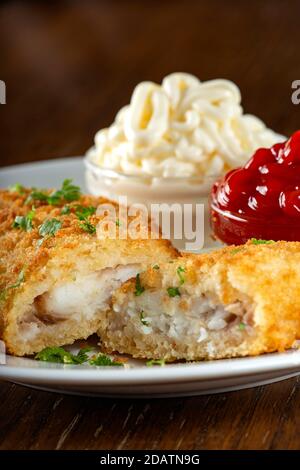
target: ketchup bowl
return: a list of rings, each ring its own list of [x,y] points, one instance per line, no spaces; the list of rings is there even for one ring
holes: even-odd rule
[[[228,172],[224,177],[215,182],[211,190],[210,205],[210,216],[211,226],[216,238],[227,244],[239,244],[244,243],[251,238],[270,240],[300,241],[300,131],[296,131],[287,142],[276,144],[269,149],[258,149],[245,166]]]
[[[223,211],[211,201],[211,224],[215,237],[227,244],[232,244],[237,245],[245,243],[250,239],[253,238],[264,240],[272,240],[277,241],[281,240],[290,241],[300,241],[300,221],[296,224],[286,224],[282,221],[274,222],[257,218],[243,217],[228,211]]]

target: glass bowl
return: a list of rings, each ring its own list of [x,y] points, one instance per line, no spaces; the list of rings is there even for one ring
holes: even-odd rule
[[[86,156],[84,160],[86,169],[85,177],[87,186],[90,193],[96,196],[101,196],[119,202],[119,198],[126,196],[129,205],[138,203],[143,204],[150,210],[152,204],[165,204],[170,205],[174,204],[179,205],[181,209],[190,214],[193,219],[193,226],[196,227],[195,222],[195,212],[196,204],[202,204],[204,208],[203,244],[191,251],[197,251],[203,248],[209,248],[215,245],[215,243],[211,236],[211,232],[209,220],[209,206],[208,201],[211,188],[214,181],[221,175],[211,175],[203,177],[196,176],[190,177],[157,177],[145,175],[128,175],[109,169],[100,167],[92,160],[91,156]],[[182,239],[175,239],[171,232],[170,237],[174,245],[180,250],[184,250],[187,242],[187,240],[183,235]],[[173,210],[176,211],[175,205]]]

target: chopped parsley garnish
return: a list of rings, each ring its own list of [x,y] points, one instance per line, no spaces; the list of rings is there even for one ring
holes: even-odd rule
[[[242,322],[240,322],[238,326],[240,330],[244,330],[246,328],[246,324]]]
[[[64,202],[71,202],[79,199],[81,195],[81,191],[79,187],[72,184],[72,179],[67,179],[63,181],[62,188],[58,190],[51,192],[53,193],[48,194],[42,191],[39,191],[34,189],[28,197],[26,201],[27,204],[34,200],[45,202],[50,205],[54,205],[54,206],[62,204]]]
[[[146,362],[146,366],[151,367],[156,365],[159,366],[164,366],[165,364],[165,360],[163,359],[156,359],[158,360],[153,359],[151,360],[150,360]]]
[[[20,194],[24,194],[25,192],[25,188],[19,183],[15,183],[15,184],[10,186],[9,189],[10,192],[16,192]]]
[[[117,219],[116,222],[116,226],[120,227],[121,225],[121,223],[119,219]]]
[[[96,226],[92,224],[92,223],[87,220],[84,220],[83,222],[79,224],[79,227],[83,230],[89,233],[90,234],[95,234],[96,232]]]
[[[20,287],[20,286],[25,280],[25,269],[22,269],[19,274],[17,279],[16,283],[15,283],[7,288],[8,289],[12,289]]]
[[[49,205],[51,203],[47,201],[49,197],[47,194],[40,191],[37,191],[35,188],[29,195],[26,200],[25,203],[25,204],[29,204],[33,202],[34,201],[39,201],[48,202]]]
[[[62,222],[57,219],[53,218],[54,219],[49,219],[44,222],[39,228],[39,232],[40,236],[44,238],[47,237],[54,236],[58,230],[62,228]]]
[[[89,357],[87,353],[91,351],[91,348],[84,348],[80,350],[76,355],[73,354],[61,347],[47,347],[38,353],[35,357],[35,359],[43,361],[50,362],[68,364],[82,364],[88,361]]]
[[[160,268],[158,264],[155,264],[152,268],[155,270],[159,270]]]
[[[136,275],[135,288],[135,293],[134,291],[135,296],[140,296],[145,290],[145,289],[141,284],[140,278],[140,274],[138,274]]]
[[[271,244],[275,242],[272,240],[265,240],[253,238],[250,239],[252,240],[250,240],[252,244],[256,245],[265,244]]]
[[[23,268],[18,275],[17,281],[13,284],[0,291],[0,301],[3,302],[6,300],[7,292],[8,290],[12,289],[19,288],[24,281],[25,283],[25,269]]]
[[[80,228],[85,231],[91,234],[95,234],[96,232],[96,226],[89,221],[88,218],[93,215],[96,211],[96,208],[93,206],[87,206],[77,205],[75,208],[75,213],[77,217],[81,222],[79,225]]]
[[[62,184],[62,188],[54,193],[49,197],[51,197],[55,200],[59,199],[60,201],[65,200],[63,201],[71,202],[79,199],[81,195],[81,192],[80,187],[77,186],[72,184],[72,179],[65,179]]]
[[[145,311],[141,311],[140,314],[140,319],[141,323],[145,326],[149,326],[149,322],[145,319],[144,312]]]
[[[71,210],[69,206],[65,205],[61,210],[61,215],[66,215],[70,214]]]
[[[32,221],[35,215],[35,211],[34,206],[31,211],[25,216],[16,216],[12,226],[14,228],[20,229],[25,231],[30,232],[33,228],[33,226]]]
[[[107,356],[104,354],[100,353],[99,355],[89,361],[89,364],[95,366],[122,366],[123,368],[123,364],[120,362],[115,361],[108,356]]]
[[[81,364],[88,361],[89,359],[89,355],[87,353],[93,350],[91,349],[93,348],[87,347],[79,350],[79,351],[75,357],[77,361]]]
[[[96,212],[96,208],[93,206],[87,206],[77,205],[75,208],[75,213],[78,219],[82,221],[86,221],[85,220]]]
[[[179,296],[181,295],[179,290],[178,287],[170,287],[168,288],[167,289],[167,290],[169,297],[174,297]]]
[[[232,250],[231,249],[230,254],[232,254],[233,255],[238,253],[242,251],[244,249],[242,248],[236,248]]]
[[[179,266],[176,271],[180,281],[180,285],[184,284],[185,280],[185,279],[182,273],[185,273],[186,271],[184,267],[180,266]]]

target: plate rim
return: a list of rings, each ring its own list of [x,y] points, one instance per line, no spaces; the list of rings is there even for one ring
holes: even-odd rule
[[[46,166],[54,164],[65,164],[70,162],[68,161],[76,160],[78,163],[81,159],[83,164],[83,161],[84,155],[70,155],[72,156],[68,156],[49,158],[42,160],[33,160],[35,161],[17,163],[12,165],[0,166],[0,173],[3,171],[12,171],[16,169],[28,168],[33,167]]]
[[[92,383],[103,384],[107,382],[115,384],[142,383],[148,383],[153,381],[157,383],[178,382],[188,382],[212,380],[222,380],[226,378],[243,377],[273,373],[282,371],[283,375],[290,371],[300,371],[300,350],[289,350],[283,353],[274,353],[253,357],[223,359],[193,363],[167,365],[162,367],[149,367],[145,366],[119,369],[116,375],[116,368],[76,366],[48,363],[48,367],[44,364],[37,367],[4,364],[0,366],[0,379],[25,379],[46,380],[50,382],[69,384],[78,382],[87,384]],[[11,356],[12,360],[17,359]]]
[[[175,384],[184,382],[188,385],[194,382],[203,382],[212,380],[221,382],[226,378],[263,376],[263,374],[282,372],[282,376],[295,372],[300,371],[300,350],[297,349],[251,357],[226,359],[167,365],[163,367],[153,367],[139,366],[131,368],[118,368],[117,374],[115,368],[76,366],[57,364],[44,363],[34,367],[26,365],[16,365],[8,364],[0,365],[0,380],[26,380],[30,383],[38,383],[45,382],[60,385],[104,385],[109,384],[114,385],[153,384],[153,386],[171,383]],[[84,167],[83,156],[76,156],[60,157],[21,163],[0,167],[0,173],[6,173],[10,176],[11,172],[33,169],[42,171],[51,166],[69,165],[82,163],[83,171]],[[7,356],[9,360],[28,360],[28,358],[18,358]]]

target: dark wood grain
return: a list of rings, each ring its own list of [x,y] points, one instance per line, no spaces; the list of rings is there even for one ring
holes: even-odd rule
[[[96,130],[110,124],[117,110],[127,102],[136,83],[145,79],[160,81],[164,75],[173,71],[188,71],[204,79],[222,77],[234,80],[242,90],[244,109],[258,115],[277,131],[288,134],[299,127],[300,107],[291,104],[291,81],[300,78],[299,39],[300,1],[271,0],[246,2],[229,0],[179,1],[107,1],[13,2],[2,3],[0,9],[0,78],[7,84],[7,105],[0,105],[0,165],[4,165],[69,155],[80,155],[90,146]],[[298,378],[271,385],[232,393],[199,397],[162,400],[116,400],[66,396],[32,390],[15,385],[2,383],[0,387],[0,449],[197,449],[252,449],[300,448],[300,387]]]
[[[283,449],[299,449],[300,435],[300,383],[297,378],[275,384],[231,393],[191,398],[158,399],[148,400],[123,400],[77,397],[35,391],[18,386],[5,384],[1,385],[0,428],[0,449],[171,449]]]

